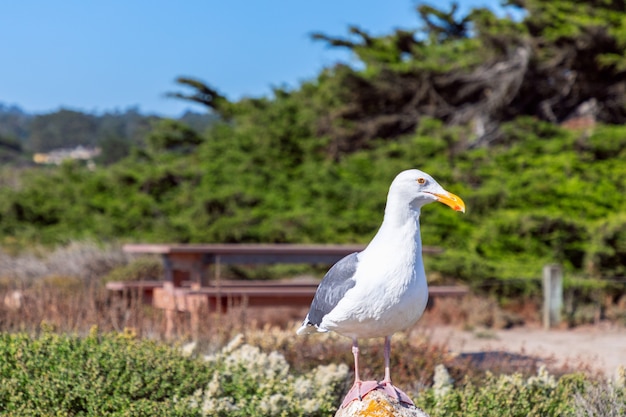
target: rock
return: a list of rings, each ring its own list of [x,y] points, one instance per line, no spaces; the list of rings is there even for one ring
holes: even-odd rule
[[[397,399],[390,397],[384,392],[379,390],[375,390],[367,394],[362,401],[353,401],[344,408],[341,408],[336,412],[335,417],[430,417],[424,411],[415,406],[401,403]]]
[[[5,307],[10,310],[19,310],[23,307],[25,298],[23,293],[18,290],[14,290],[5,295],[3,302]]]

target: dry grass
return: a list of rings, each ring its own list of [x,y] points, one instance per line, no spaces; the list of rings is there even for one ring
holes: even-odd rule
[[[577,406],[575,414],[576,417],[592,417],[596,416],[609,417],[620,417],[624,416],[626,412],[625,399],[625,391],[623,386],[612,384],[590,384],[585,393],[576,393],[575,398],[575,402]]]
[[[56,276],[25,291],[20,307],[0,306],[0,330],[37,333],[43,323],[61,332],[87,334],[92,325],[97,325],[102,331],[120,331],[130,327],[138,336],[164,340],[164,317],[162,312],[145,305],[137,294],[128,293],[123,297],[111,297],[101,286],[95,285],[76,287],[76,282]],[[351,366],[353,362],[350,339],[331,333],[296,338],[294,332],[299,320],[307,313],[303,309],[255,310],[242,308],[226,314],[206,314],[200,329],[197,349],[205,353],[215,351],[225,345],[238,334],[243,334],[247,342],[266,351],[278,351],[284,355],[296,373],[307,372],[321,364],[331,363],[345,363]],[[536,364],[533,360],[522,361],[509,357],[490,358],[486,361],[477,362],[468,358],[461,358],[451,355],[445,344],[434,344],[423,334],[416,336],[409,333],[402,333],[394,336],[392,347],[392,362],[394,366],[394,382],[414,392],[431,385],[435,367],[439,364],[445,364],[454,379],[459,382],[467,378],[479,380],[487,369],[496,374],[502,373],[521,372],[525,375],[533,375],[536,371]],[[361,372],[364,379],[381,379],[384,373],[383,362],[383,338],[361,341]],[[190,340],[191,329],[188,317],[182,313],[177,316],[177,341]]]
[[[0,331],[37,333],[43,324],[60,332],[86,334],[94,324],[104,331],[122,331],[129,328],[141,337],[163,339],[165,324],[163,312],[146,305],[138,292],[113,295],[104,288],[104,282],[112,276],[116,278],[130,274],[154,274],[158,265],[146,260],[135,263],[117,247],[83,243],[74,243],[49,253],[33,252],[10,256],[0,251]],[[198,335],[199,347],[204,353],[217,350],[238,334],[243,334],[247,341],[267,351],[276,350],[283,353],[296,372],[305,372],[321,364],[332,362],[353,363],[350,340],[333,334],[323,334],[307,337],[295,337],[294,333],[307,308],[287,308],[265,309],[238,308],[226,314],[204,313]],[[489,369],[494,374],[520,372],[525,375],[535,375],[538,361],[523,355],[501,355],[482,358],[451,355],[444,344],[433,344],[425,334],[404,333],[394,336],[392,350],[395,382],[413,391],[431,384],[435,365],[444,364],[456,381],[477,380]],[[505,310],[490,298],[470,295],[460,299],[438,299],[421,321],[428,326],[439,324],[453,325],[467,329],[505,328],[537,319],[537,306],[531,303],[522,303]],[[381,379],[383,375],[383,339],[361,341],[361,372],[364,379]],[[177,341],[191,340],[192,331],[188,315],[181,313],[176,317]],[[552,373],[561,374],[570,369],[552,369]],[[575,363],[576,369],[585,369],[584,363]]]
[[[23,290],[35,285],[43,278],[50,276],[66,277],[80,280],[85,284],[97,283],[102,277],[115,268],[128,263],[130,259],[119,247],[112,245],[103,245],[87,242],[73,242],[66,246],[60,247],[50,252],[41,248],[34,248],[28,251],[23,251],[18,254],[11,254],[0,250],[0,289],[16,289]]]
[[[441,298],[434,300],[432,307],[426,313],[421,321],[430,325],[450,325],[469,330],[480,328],[486,328],[503,329],[530,323],[537,323],[540,319],[539,313],[540,309],[534,301],[528,300],[511,305],[505,309],[489,296],[481,296],[469,294],[461,298]]]
[[[0,330],[12,332],[16,331],[37,332],[42,323],[60,332],[86,334],[92,325],[96,325],[104,331],[121,331],[125,328],[134,328],[141,336],[154,336],[161,333],[162,318],[160,313],[143,304],[137,296],[132,294],[124,298],[111,297],[103,288],[97,285],[82,286],[69,277],[54,276],[43,279],[36,285],[22,291],[14,290],[6,291],[2,297],[4,301],[0,307]]]
[[[8,254],[0,250],[0,331],[20,331],[35,332],[43,322],[62,332],[85,333],[94,324],[105,330],[120,330],[128,326],[151,329],[155,327],[151,323],[154,314],[131,295],[123,300],[111,298],[102,284],[102,278],[116,268],[128,264],[130,258],[115,246],[84,242],[71,244],[48,252],[39,248],[17,254]]]

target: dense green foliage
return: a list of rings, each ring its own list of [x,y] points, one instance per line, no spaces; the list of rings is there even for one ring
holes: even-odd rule
[[[335,163],[316,151],[292,150],[292,144],[266,143],[260,138],[275,138],[271,134],[255,136],[220,124],[192,153],[150,151],[139,153],[109,168],[92,171],[70,162],[59,169],[25,172],[17,189],[0,189],[0,230],[3,235],[51,243],[83,238],[165,242],[365,242],[373,235],[381,219],[387,187],[397,171],[416,166],[434,175],[445,187],[465,198],[469,212],[463,216],[437,204],[424,208],[422,219],[424,244],[446,247],[446,256],[429,259],[427,269],[475,283],[490,278],[537,278],[544,262],[563,262],[571,272],[622,275],[625,271],[621,258],[625,256],[626,220],[619,210],[625,204],[626,167],[621,161],[626,152],[626,127],[603,127],[587,138],[524,118],[504,126],[506,144],[455,153],[451,146],[464,131],[445,127],[435,121],[425,122],[417,133],[392,142],[380,142],[372,149],[352,153]],[[276,127],[265,123],[268,130]]]

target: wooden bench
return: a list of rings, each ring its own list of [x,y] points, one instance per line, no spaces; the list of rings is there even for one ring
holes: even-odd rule
[[[200,311],[214,312],[225,312],[232,306],[268,307],[273,306],[308,306],[312,300],[319,282],[286,280],[267,281],[225,280],[221,278],[221,266],[234,264],[243,265],[289,263],[303,263],[323,265],[331,265],[346,255],[363,250],[365,245],[304,245],[282,244],[204,244],[200,245],[133,244],[122,247],[126,253],[160,255],[163,261],[164,273],[164,281],[111,282],[106,285],[108,290],[118,292],[132,290],[141,292],[144,300],[151,303],[155,307],[165,310],[166,324],[166,337],[172,337],[174,330],[174,315],[178,312],[190,312],[192,333],[196,334],[200,324]],[[465,287],[431,287],[431,297],[450,296],[460,296],[468,292]],[[442,249],[425,246],[422,251],[426,254],[441,254]],[[208,266],[213,266],[214,272],[212,279],[208,274]]]

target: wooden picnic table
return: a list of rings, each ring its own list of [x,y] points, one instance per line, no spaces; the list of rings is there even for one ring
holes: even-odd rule
[[[152,254],[161,255],[165,274],[164,278],[166,284],[170,284],[174,287],[179,287],[184,279],[191,281],[193,287],[204,287],[210,284],[209,278],[206,272],[209,265],[215,265],[215,281],[213,285],[218,285],[221,277],[221,265],[249,265],[288,263],[296,264],[301,263],[328,265],[332,265],[346,255],[363,250],[366,245],[350,244],[346,245],[304,244],[128,244],[123,246],[123,250],[128,253]],[[423,247],[423,254],[437,254],[442,252],[441,248],[429,247]]]
[[[291,263],[304,263],[322,265],[331,265],[346,255],[363,250],[366,245],[280,244],[127,244],[122,249],[128,253],[161,255],[164,269],[164,281],[147,281],[135,283],[115,282],[106,284],[109,290],[119,292],[131,289],[142,291],[146,300],[156,307],[165,310],[167,337],[172,336],[174,329],[174,315],[178,312],[188,312],[191,316],[192,333],[196,333],[200,322],[200,312],[225,311],[231,306],[242,305],[253,307],[258,306],[308,306],[312,300],[319,282],[315,281],[297,282],[290,280],[281,280],[273,281],[225,280],[221,278],[221,266],[226,265],[249,265]],[[455,296],[465,294],[467,290],[461,287],[436,287],[431,289],[431,295],[435,296],[450,295]],[[440,254],[443,250],[433,247],[423,247],[423,254]],[[208,266],[213,266],[214,272],[212,280],[208,273]]]

